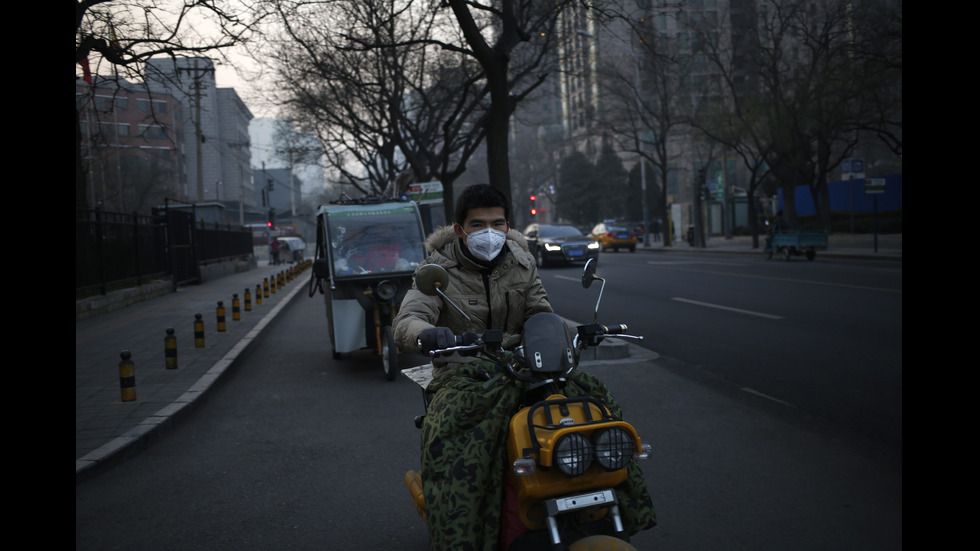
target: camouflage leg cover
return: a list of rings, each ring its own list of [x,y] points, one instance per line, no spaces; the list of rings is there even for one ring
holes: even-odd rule
[[[422,455],[421,468],[431,546],[432,551],[497,551],[506,449],[506,433],[510,418],[516,409],[519,391],[512,385],[497,381],[485,388],[486,380],[482,368],[466,363],[438,377],[428,387],[436,393],[429,406],[422,429]]]
[[[656,522],[655,511],[638,460],[632,459],[628,466],[628,478],[615,488],[625,529],[632,535],[655,526]],[[590,395],[608,408],[613,416],[623,420],[622,410],[605,385],[594,375],[587,372],[576,370],[568,376],[565,390],[567,395]]]
[[[506,435],[510,419],[517,409],[520,391],[512,382],[487,384],[483,366],[478,362],[456,367],[434,379],[428,388],[436,393],[429,406],[422,429],[422,455],[421,468],[431,549],[435,551],[497,551],[506,449]],[[631,535],[656,525],[654,508],[637,460],[630,462],[628,479],[616,488],[625,527]],[[589,373],[575,371],[567,378],[566,395],[591,395],[608,407],[613,416],[622,418],[621,408],[601,381]]]

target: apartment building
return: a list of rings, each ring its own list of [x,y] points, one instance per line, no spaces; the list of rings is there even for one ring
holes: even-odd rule
[[[121,78],[97,77],[89,84],[82,79],[76,79],[76,106],[82,163],[87,183],[86,194],[89,205],[107,210],[122,212],[147,212],[167,198],[186,200],[189,194],[185,168],[187,160],[184,154],[184,105],[175,97],[168,94],[152,92],[142,84],[133,83]]]

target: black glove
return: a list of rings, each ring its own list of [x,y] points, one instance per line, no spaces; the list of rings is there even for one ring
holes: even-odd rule
[[[443,327],[433,327],[422,331],[419,336],[418,341],[419,346],[422,352],[427,353],[433,350],[451,347],[456,345],[456,339],[455,335],[450,329]]]

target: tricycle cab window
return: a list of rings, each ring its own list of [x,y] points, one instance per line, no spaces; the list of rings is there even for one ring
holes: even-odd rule
[[[326,207],[328,245],[333,274],[337,279],[392,273],[412,273],[424,258],[423,235],[417,209],[413,203],[383,203],[374,205],[334,205]]]

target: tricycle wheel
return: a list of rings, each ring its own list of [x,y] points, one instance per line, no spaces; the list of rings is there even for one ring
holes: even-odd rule
[[[385,379],[389,381],[394,380],[399,371],[399,366],[398,362],[397,349],[394,340],[391,326],[385,326],[382,347],[382,358],[385,375]]]
[[[816,254],[814,249],[808,249],[806,252],[806,256],[807,260],[811,261],[814,260]]]
[[[766,260],[770,260],[773,256],[773,251],[771,247],[765,247],[763,251],[764,257]]]
[[[781,250],[784,260],[789,261],[792,255],[792,251],[791,251],[790,247],[782,247]]]

